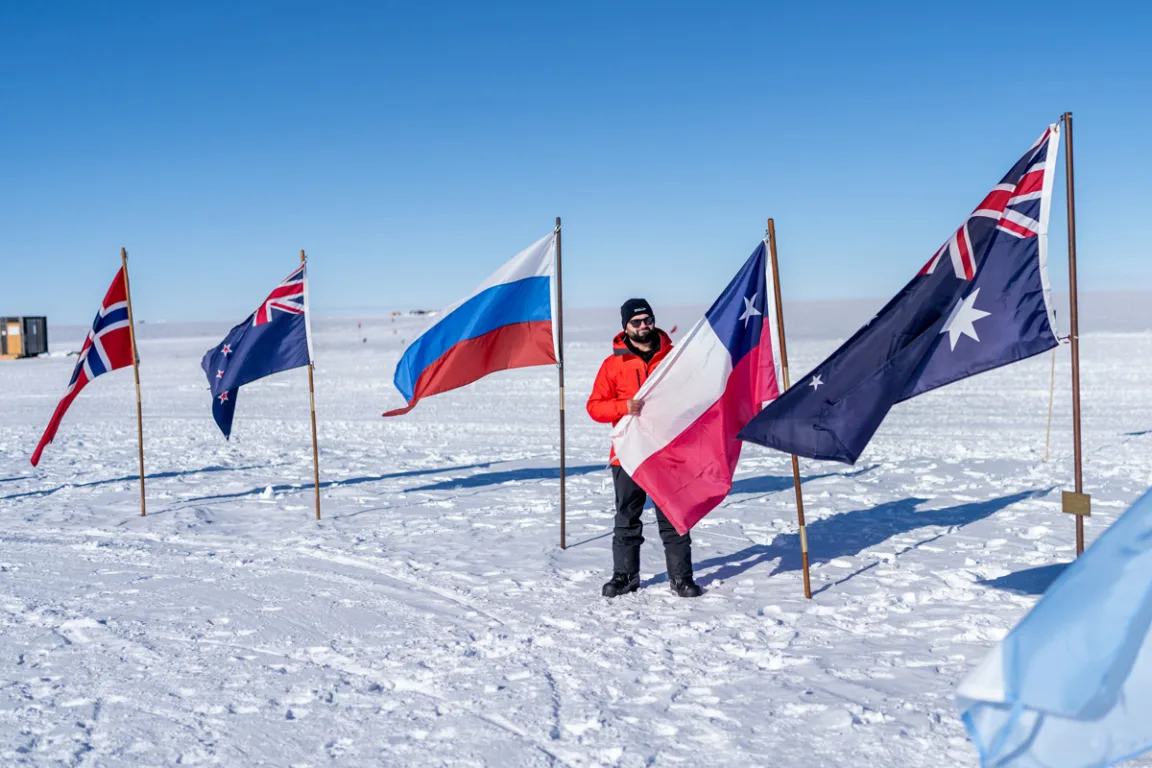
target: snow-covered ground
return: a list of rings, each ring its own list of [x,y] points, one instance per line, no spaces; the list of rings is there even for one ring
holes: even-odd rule
[[[408,416],[385,421],[378,414],[400,402],[390,382],[402,339],[413,336],[416,319],[317,323],[317,385],[324,520],[314,520],[306,373],[291,371],[243,389],[230,444],[215,431],[199,360],[225,326],[144,326],[141,331],[149,516],[139,517],[134,392],[128,370],[99,378],[77,401],[37,471],[26,463],[75,362],[65,356],[0,364],[0,765],[478,765],[965,766],[976,762],[951,700],[956,683],[1023,614],[1073,550],[1073,520],[1060,512],[1060,491],[1072,485],[1068,351],[1060,349],[1051,461],[1043,462],[1050,364],[1048,355],[898,405],[856,468],[803,461],[815,600],[803,599],[789,459],[749,446],[731,498],[692,532],[701,599],[679,600],[667,588],[658,538],[650,525],[640,593],[610,602],[598,596],[609,570],[613,496],[606,464],[608,429],[587,419],[582,404],[613,330],[613,310],[568,328],[569,548],[559,549],[555,370],[543,368],[507,373],[423,403]],[[1152,481],[1152,334],[1094,334],[1083,339],[1085,483],[1094,503],[1089,542]],[[820,360],[836,342],[799,339],[790,350],[797,373]],[[56,333],[54,351],[80,344]],[[684,332],[693,318],[661,319]]]

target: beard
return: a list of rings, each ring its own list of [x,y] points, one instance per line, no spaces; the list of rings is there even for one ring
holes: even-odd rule
[[[656,336],[656,332],[654,326],[646,326],[639,329],[635,329],[630,326],[625,329],[627,337],[634,343],[646,344],[654,340]]]

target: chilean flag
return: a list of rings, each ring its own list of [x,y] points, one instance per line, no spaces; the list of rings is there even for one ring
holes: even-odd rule
[[[555,230],[524,250],[489,277],[467,297],[445,310],[442,317],[412,342],[397,365],[393,383],[408,402],[406,407],[383,413],[385,417],[408,413],[422,398],[460,388],[496,371],[556,363],[560,356],[553,334],[556,235]]]
[[[770,263],[763,241],[702,319],[645,382],[636,397],[644,403],[642,414],[624,417],[611,435],[619,462],[683,535],[728,495],[742,446],[736,435],[745,424],[782,391],[781,366],[775,340],[776,314],[774,280],[767,279]]]

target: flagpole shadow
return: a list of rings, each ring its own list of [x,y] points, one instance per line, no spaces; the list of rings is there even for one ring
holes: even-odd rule
[[[405,492],[422,492],[474,488],[513,482],[560,479],[560,467],[531,467],[475,474],[467,477],[444,481],[409,489]],[[604,465],[584,465],[566,468],[566,474],[568,478],[585,475],[604,469]]]
[[[982,585],[1011,592],[1016,594],[1037,596],[1044,594],[1056,579],[1069,567],[1070,563],[1056,563],[1017,571],[998,578],[977,581]]]
[[[592,542],[612,536],[614,532],[610,530],[605,532],[577,542],[569,544],[567,544],[566,549],[573,549],[580,546],[588,544]]]
[[[732,496],[747,494],[760,494],[764,496],[794,488],[795,482],[792,475],[759,475],[733,481],[728,500],[720,506],[727,507],[734,503],[746,503],[751,499],[731,499]],[[854,478],[872,471],[876,466],[868,466],[849,472],[829,472],[821,474],[801,477],[801,484],[832,477],[839,478]]]
[[[444,473],[490,467],[494,462],[483,462],[467,465],[402,471],[393,473],[336,480],[323,481],[319,484],[321,489],[358,485],[392,479]],[[182,503],[188,503],[227,500],[250,496],[264,492],[269,486],[265,485],[243,491],[190,498],[178,500]],[[274,492],[306,491],[314,488],[312,483],[280,484],[270,486]]]
[[[926,527],[959,528],[986,518],[1018,502],[1049,493],[1052,488],[1019,492],[980,502],[967,503],[939,509],[917,509],[928,500],[916,497],[884,503],[868,509],[851,511],[816,520],[807,525],[810,564],[825,563],[838,558],[854,556],[895,536]],[[703,574],[697,580],[702,586],[734,578],[764,564],[779,560],[771,575],[802,569],[798,533],[776,535],[770,544],[756,545],[695,563],[695,571]],[[821,587],[817,593],[851,579],[877,565],[872,563],[836,582]],[[645,586],[667,581],[667,574],[661,574],[645,582]],[[950,531],[915,544],[910,549],[944,536]]]
[[[51,488],[0,496],[0,500],[11,500],[21,498],[50,495],[67,488],[87,488],[118,483],[137,481],[141,478],[138,474],[121,477],[78,483],[70,483]],[[153,473],[144,475],[146,480],[154,480],[188,476],[205,473],[243,471],[268,468],[272,466],[284,466],[266,464],[240,467],[228,467],[216,465],[194,470],[173,471]],[[22,478],[10,478],[14,480]]]

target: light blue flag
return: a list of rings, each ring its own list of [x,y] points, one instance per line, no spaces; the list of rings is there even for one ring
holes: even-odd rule
[[[1137,501],[1093,545],[1055,581],[1040,601],[958,688],[957,699],[965,725],[978,750],[983,765],[1058,768],[1110,765],[1135,756],[1152,746],[1152,643],[1147,640],[1152,617],[1152,492],[1148,492]]]

